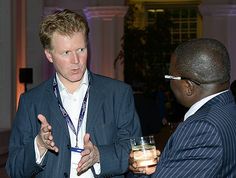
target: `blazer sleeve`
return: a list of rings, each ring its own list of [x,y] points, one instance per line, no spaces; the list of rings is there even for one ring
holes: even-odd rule
[[[119,91],[119,96],[113,97],[116,101],[115,102],[113,98],[113,105],[114,110],[112,109],[107,111],[110,115],[109,114],[110,119],[108,120],[114,119],[113,129],[105,127],[104,129],[109,131],[100,130],[100,137],[110,137],[109,135],[114,135],[110,143],[106,144],[98,144],[97,146],[99,150],[100,156],[101,173],[100,176],[110,176],[119,175],[125,173],[128,169],[128,162],[130,151],[130,137],[141,136],[141,129],[138,116],[135,109],[134,100],[132,91],[130,87],[124,87],[116,90]],[[107,107],[111,108],[111,104]],[[103,136],[101,134],[103,131]]]
[[[176,130],[168,142],[161,156],[160,161],[157,166],[155,174],[151,177],[171,178],[172,177],[178,178],[189,177],[214,177],[215,172],[221,166],[222,160],[221,156],[223,151],[221,137],[216,127],[212,124],[206,121],[200,120],[191,122]]]
[[[36,123],[32,123],[32,120],[30,119],[28,111],[30,106],[25,102],[24,97],[21,96],[19,103],[18,111],[17,111],[12,130],[11,135],[9,146],[9,154],[8,159],[6,165],[6,169],[8,174],[11,178],[30,177],[38,172],[43,169],[38,165],[36,164],[34,148],[34,138],[32,132],[36,131]]]

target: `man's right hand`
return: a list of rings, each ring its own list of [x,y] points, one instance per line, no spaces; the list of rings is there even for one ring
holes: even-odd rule
[[[136,174],[143,174],[150,175],[154,173],[156,169],[156,166],[148,167],[138,167],[138,165],[136,161],[134,161],[134,156],[133,151],[130,152],[129,163],[129,170]],[[161,152],[157,149],[156,151],[157,157],[157,162],[159,162],[159,160]]]
[[[52,128],[50,124],[48,123],[46,118],[41,114],[38,115],[38,119],[41,123],[41,126],[39,134],[37,136],[36,140],[39,151],[41,156],[48,150],[53,150],[51,151],[58,152],[59,150],[57,146],[56,147],[54,140],[53,141],[52,131],[51,133]]]

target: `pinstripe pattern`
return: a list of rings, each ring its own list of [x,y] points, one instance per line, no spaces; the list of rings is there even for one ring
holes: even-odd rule
[[[152,177],[165,178],[172,178],[170,177],[179,178],[194,177],[199,178],[203,177],[212,178],[214,177],[219,178],[231,178],[236,177],[236,107],[232,93],[228,91],[217,96],[209,101],[198,110],[195,114],[191,116],[185,121],[179,125],[179,126],[170,138],[162,154],[156,170]]]

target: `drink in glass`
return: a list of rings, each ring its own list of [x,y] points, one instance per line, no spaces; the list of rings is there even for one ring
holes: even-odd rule
[[[133,158],[137,165],[137,167],[151,167],[156,165],[157,163],[157,156],[155,143],[154,136],[146,136],[144,137],[133,138],[129,141],[131,141],[131,145],[133,154]]]

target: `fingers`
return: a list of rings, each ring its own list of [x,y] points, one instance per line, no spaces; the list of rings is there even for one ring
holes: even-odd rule
[[[59,148],[54,144],[55,145],[51,147],[51,151],[52,150],[57,153],[59,152]]]
[[[137,167],[137,163],[135,161],[134,163],[129,165],[129,171],[130,169],[133,173],[138,174],[144,174],[149,175],[154,173],[156,169],[156,166],[146,167]]]
[[[161,154],[160,150],[156,149],[156,153],[159,158]]]
[[[133,151],[130,152],[129,163],[129,170],[130,170],[134,173],[142,173],[144,170],[142,168],[138,168],[138,166],[136,162],[134,160],[134,155]]]
[[[156,149],[157,158],[157,162],[158,164],[161,154],[160,150]]]
[[[42,152],[46,150],[44,149],[48,149],[53,151],[58,152],[59,150],[54,141],[51,130],[52,130],[52,128],[50,124],[48,122],[46,118],[46,117],[41,114],[38,115],[38,119],[41,123],[40,133],[39,131],[37,142],[38,140],[38,146],[41,148]]]
[[[85,171],[91,167],[96,163],[99,162],[99,153],[98,148],[94,145],[93,144],[90,139],[90,135],[89,134],[85,134],[84,139],[84,151],[81,152],[81,160],[79,161],[77,170],[79,174],[80,174]]]
[[[154,173],[156,169],[156,166],[153,166],[151,167],[144,168],[146,169],[143,171],[144,174],[149,175]]]
[[[46,132],[51,131],[51,127],[49,123],[48,123],[46,118],[44,118],[46,117],[41,114],[39,114],[38,117],[38,119],[41,123],[41,127],[45,133]]]
[[[44,118],[46,117],[41,114],[39,114],[38,117],[39,121],[40,119],[41,124],[47,126],[45,125],[49,125],[49,123],[48,123],[46,118]]]
[[[146,168],[144,167],[138,167],[136,162],[133,162],[133,163],[129,165],[129,171],[130,169],[133,173],[138,174],[146,174]]]
[[[78,165],[77,171],[78,173],[82,173],[86,171],[88,169],[93,166],[92,159],[91,160],[89,156],[85,156],[82,158],[81,159]]]
[[[146,166],[146,167],[144,166],[140,167],[139,168],[140,164],[138,164],[138,162],[134,160],[134,155],[133,151],[130,152],[129,163],[129,170],[136,174],[142,174],[149,175],[154,173],[156,169],[156,165],[150,166]],[[157,162],[159,161],[159,157],[161,153],[157,148],[156,152],[157,156]]]
[[[89,144],[90,141],[91,143],[90,138],[90,134],[86,133],[84,137],[84,147]]]
[[[130,153],[130,158],[132,158],[133,160],[134,154],[132,150]]]
[[[81,156],[81,159],[78,164],[78,168],[77,169],[78,173],[82,173],[83,172],[93,165],[92,162],[93,162],[92,158],[93,159],[91,155],[90,157],[91,151],[87,149],[85,149],[81,154],[82,158]]]

